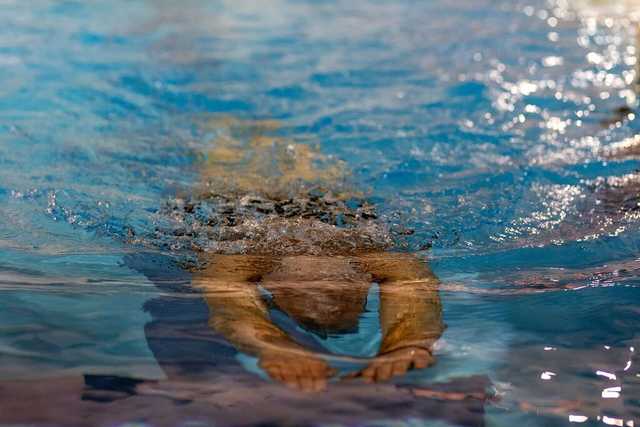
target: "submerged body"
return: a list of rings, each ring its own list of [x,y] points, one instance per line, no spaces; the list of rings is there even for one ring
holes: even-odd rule
[[[320,351],[306,347],[277,326],[270,318],[268,304],[273,305],[304,329],[321,337],[356,331],[372,283],[379,283],[382,342],[378,353],[358,375],[369,381],[382,381],[404,373],[411,368],[424,368],[433,363],[432,347],[443,331],[437,280],[425,264],[413,255],[388,252],[390,236],[376,220],[372,206],[343,189],[344,174],[339,163],[323,156],[308,146],[264,135],[275,128],[272,122],[245,123],[225,120],[214,122],[215,129],[227,130],[216,139],[201,174],[201,184],[186,200],[176,202],[169,211],[182,224],[190,224],[190,229],[182,232],[183,240],[200,253],[200,264],[205,267],[193,270],[192,285],[201,291],[210,309],[209,326],[239,350],[258,358],[260,367],[273,379],[303,390],[321,390],[334,372]]]
[[[357,328],[359,318],[364,308],[369,287],[372,282],[380,283],[380,319],[383,338],[378,354],[359,375],[370,381],[382,381],[404,373],[412,367],[423,368],[433,363],[432,347],[443,331],[440,302],[437,291],[437,281],[424,264],[412,256],[388,253],[342,257],[294,256],[271,258],[254,256],[220,255],[213,258],[210,266],[196,275],[192,282],[202,291],[211,311],[210,326],[225,337],[238,349],[259,358],[260,365],[272,378],[305,390],[321,390],[333,372],[322,356],[298,343],[271,321],[266,304],[260,293],[259,286],[270,293],[274,304],[302,327],[321,335],[343,333]]]

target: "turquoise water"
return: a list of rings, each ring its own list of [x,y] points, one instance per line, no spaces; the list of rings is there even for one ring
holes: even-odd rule
[[[618,145],[639,132],[634,88],[636,44],[633,10],[561,1],[390,2],[372,1],[186,1],[96,2],[3,0],[0,21],[0,424],[110,425],[141,421],[151,425],[224,424],[290,424],[497,425],[628,425],[640,422],[640,395],[635,350],[640,349],[638,305],[639,235],[637,154]],[[319,147],[322,154],[345,162],[350,186],[364,192],[396,237],[396,248],[426,256],[440,283],[446,330],[436,347],[437,365],[376,388],[357,385],[331,390],[322,396],[287,393],[280,385],[219,366],[195,376],[172,377],[157,359],[183,345],[155,319],[160,312],[187,328],[206,321],[206,311],[188,311],[197,295],[156,285],[147,266],[131,261],[141,254],[185,260],[193,256],[160,228],[171,228],[160,209],[170,200],[198,183],[197,165],[219,131],[218,119],[278,121],[277,137]],[[490,401],[405,400],[407,387],[427,387],[461,381],[460,390],[488,390],[496,397]],[[369,344],[378,331],[372,295],[357,338]],[[218,357],[251,372],[253,362],[224,346]],[[271,408],[248,415],[241,409],[254,405]]]

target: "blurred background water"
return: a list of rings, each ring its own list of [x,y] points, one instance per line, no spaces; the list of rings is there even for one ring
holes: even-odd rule
[[[152,232],[158,224],[158,211],[165,201],[197,182],[196,164],[216,133],[216,118],[278,121],[277,136],[317,146],[323,154],[345,161],[351,185],[366,192],[389,225],[407,230],[403,249],[426,253],[443,284],[444,317],[448,327],[440,345],[438,365],[415,381],[437,381],[465,374],[488,374],[503,400],[486,408],[489,425],[565,425],[572,422],[631,426],[640,420],[640,399],[634,355],[640,323],[637,304],[639,228],[637,154],[623,147],[640,130],[636,112],[636,11],[634,2],[540,1],[284,1],[120,1],[98,2],[1,0],[0,25],[0,380],[35,379],[85,373],[164,378],[145,342],[144,326],[151,318],[141,307],[160,293],[144,276],[123,264],[123,256],[135,251],[126,238]]]

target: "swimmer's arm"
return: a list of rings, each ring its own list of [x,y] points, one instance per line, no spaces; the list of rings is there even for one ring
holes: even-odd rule
[[[438,280],[425,263],[410,254],[384,253],[360,257],[364,267],[380,285],[380,318],[383,336],[380,353],[387,353],[402,348],[416,346],[431,350],[434,343],[439,339],[444,329],[442,318],[442,309],[438,291]]]
[[[239,350],[254,355],[258,355],[270,349],[278,350],[283,348],[298,349],[299,345],[294,342],[281,330],[271,322],[267,309],[261,297],[256,283],[271,267],[268,262],[259,257],[239,256],[217,256],[212,259],[209,267],[195,276],[193,280],[194,285],[203,291],[205,300],[210,309],[211,315],[209,321],[209,326],[228,340]]]

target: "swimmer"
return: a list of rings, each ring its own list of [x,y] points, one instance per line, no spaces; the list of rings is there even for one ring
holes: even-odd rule
[[[433,346],[444,330],[437,280],[425,263],[412,254],[388,252],[389,235],[376,223],[373,208],[364,202],[351,203],[355,195],[344,190],[340,181],[344,175],[341,164],[325,157],[312,147],[267,135],[277,127],[271,122],[246,123],[228,119],[215,121],[212,128],[219,131],[205,165],[200,172],[201,186],[187,199],[178,202],[167,212],[192,227],[180,233],[199,254],[200,267],[193,270],[191,284],[201,291],[210,311],[209,326],[240,351],[256,357],[260,368],[273,379],[296,389],[307,391],[322,391],[335,372],[323,355],[329,353],[303,345],[274,323],[269,314],[269,302],[306,331],[323,337],[356,331],[372,283],[379,284],[381,344],[376,356],[361,370],[348,376],[369,382],[380,382],[405,374],[408,370],[426,368],[434,363]],[[194,219],[207,211],[206,219]]]
[[[324,389],[333,371],[321,356],[297,343],[270,320],[267,308],[259,292],[259,284],[272,295],[274,304],[304,328],[318,334],[344,333],[354,330],[365,305],[369,285],[374,281],[380,284],[382,342],[378,354],[365,369],[355,375],[369,382],[387,380],[394,376],[405,374],[411,368],[425,368],[434,362],[432,347],[443,331],[436,279],[422,262],[410,255],[387,253],[370,253],[347,256],[287,256],[279,258],[235,255],[219,255],[211,257],[211,265],[194,278],[194,285],[204,292],[204,297],[211,310],[210,326],[225,337],[239,350],[259,357],[259,364],[272,378],[288,385],[308,391]]]

